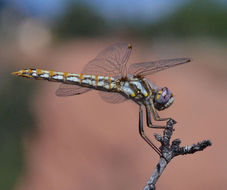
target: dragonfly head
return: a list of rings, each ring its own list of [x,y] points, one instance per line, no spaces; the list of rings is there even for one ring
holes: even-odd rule
[[[171,105],[172,105],[172,104],[174,100],[173,95],[167,87],[164,87],[160,89],[155,93],[154,101],[154,105],[156,109],[160,111],[161,110],[163,110],[167,108]]]

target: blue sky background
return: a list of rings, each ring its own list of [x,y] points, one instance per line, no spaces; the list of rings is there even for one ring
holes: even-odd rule
[[[181,1],[183,0],[84,0],[80,2],[85,2],[95,8],[102,14],[107,18],[117,19],[121,17],[128,18],[135,18],[139,17],[145,20],[148,19],[156,19],[163,15],[172,11],[177,7],[182,5],[190,0]],[[35,16],[40,16],[46,18],[52,18],[60,14],[71,0],[2,0],[23,10],[29,14]]]
[[[143,21],[150,20],[156,20],[175,10],[178,7],[188,2],[193,1],[191,0],[133,0],[80,0],[80,2],[86,3],[90,5],[95,8],[98,12],[106,17],[106,18],[117,19],[124,17],[124,19],[130,19],[137,18],[145,20]],[[66,7],[68,3],[73,1],[78,3],[78,0],[1,0],[4,2],[12,5],[16,7],[21,9],[26,12],[30,15],[37,16],[47,19],[56,18],[54,17],[60,14]],[[214,0],[222,3],[227,7],[227,0]]]

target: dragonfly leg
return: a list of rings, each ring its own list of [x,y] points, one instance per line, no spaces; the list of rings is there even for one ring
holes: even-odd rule
[[[145,134],[143,126],[143,111],[141,106],[140,105],[139,116],[139,132],[141,136],[154,150],[159,156],[161,156],[161,152],[151,141]]]
[[[160,118],[160,117],[154,106],[153,102],[151,105],[151,110],[154,120],[159,121],[165,121],[170,119],[172,118]]]
[[[151,111],[151,107],[150,106],[146,106],[146,113],[147,125],[149,128],[164,129],[165,127],[166,126],[153,125],[152,123],[151,114],[151,112],[153,116],[156,121],[153,111]]]

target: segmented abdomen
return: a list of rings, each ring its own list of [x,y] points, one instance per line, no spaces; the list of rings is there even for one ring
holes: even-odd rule
[[[92,75],[78,74],[64,72],[60,72],[37,69],[25,69],[17,72],[11,73],[15,75],[33,79],[42,80],[46,80],[56,82],[60,82],[68,84],[73,84],[92,88],[103,89],[112,91],[116,91],[117,90],[117,86],[116,81],[113,77],[107,76]]]

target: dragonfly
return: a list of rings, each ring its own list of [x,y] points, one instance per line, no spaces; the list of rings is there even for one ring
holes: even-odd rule
[[[81,73],[56,72],[52,70],[32,69],[34,68],[23,69],[11,74],[31,79],[44,80],[61,83],[59,87],[56,91],[56,95],[61,97],[72,96],[86,93],[91,90],[98,90],[101,97],[105,102],[112,103],[121,103],[127,100],[133,100],[139,107],[139,131],[140,135],[154,150],[161,157],[161,151],[150,139],[144,132],[143,115],[143,109],[145,106],[146,114],[146,123],[149,128],[164,129],[166,126],[156,125],[152,124],[152,116],[155,121],[163,121],[171,119],[169,118],[161,118],[158,113],[158,111],[162,111],[172,105],[174,98],[172,93],[168,87],[158,87],[146,77],[158,72],[172,67],[190,62],[190,58],[163,59],[156,61],[143,62],[139,63],[134,63],[127,66],[128,61],[132,50],[132,45],[127,43],[115,43],[102,51],[92,60],[86,64]]]

